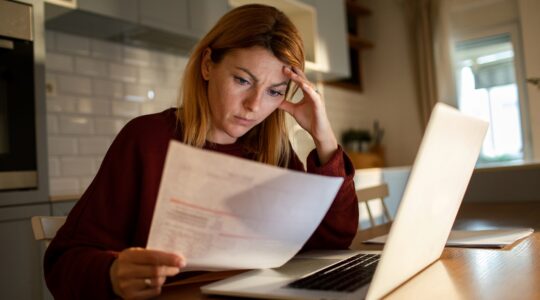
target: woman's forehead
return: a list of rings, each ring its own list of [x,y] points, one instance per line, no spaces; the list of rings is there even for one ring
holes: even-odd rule
[[[258,46],[247,48],[239,48],[233,49],[226,54],[224,58],[229,58],[230,61],[233,61],[246,63],[250,63],[255,65],[260,64],[273,64],[281,66],[287,66],[288,64],[284,62],[279,59],[269,50],[265,48]]]
[[[290,66],[288,64],[278,59],[272,52],[265,48],[256,46],[257,47],[233,49],[226,54],[223,61],[229,67],[240,69],[246,69],[254,74],[256,77],[274,74],[280,76],[275,80],[283,80],[285,76],[282,71],[284,67]]]

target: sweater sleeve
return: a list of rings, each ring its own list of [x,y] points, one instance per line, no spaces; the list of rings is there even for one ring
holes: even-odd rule
[[[139,187],[140,162],[134,140],[132,126],[128,124],[119,134],[109,149],[95,178],[70,213],[64,225],[59,231],[47,249],[44,260],[44,271],[47,284],[55,299],[108,299],[115,298],[110,282],[109,271],[110,266],[120,251],[126,248],[130,244],[136,221],[138,187]]]
[[[349,158],[340,146],[337,150],[326,164],[321,165],[315,148],[309,155],[306,162],[308,173],[330,176],[343,177],[344,181],[327,213],[318,227],[313,234],[304,245],[303,250],[316,249],[345,249],[349,247],[358,229],[359,213],[356,193],[353,180],[355,170]]]

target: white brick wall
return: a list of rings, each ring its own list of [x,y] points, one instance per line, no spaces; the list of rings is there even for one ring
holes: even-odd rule
[[[61,174],[60,167],[60,163],[58,158],[50,158],[49,161],[49,176],[52,177],[59,177]]]
[[[78,100],[77,107],[77,111],[82,114],[105,115],[109,115],[111,110],[110,102],[109,101],[86,99],[82,98]]]
[[[123,47],[122,45],[114,44],[109,42],[98,40],[91,40],[91,52],[90,56],[92,57],[104,59],[110,61],[116,61],[118,62],[122,60]]]
[[[111,143],[111,139],[107,137],[89,137],[87,138],[79,138],[79,144],[80,154],[85,155],[89,154],[92,155],[101,155],[106,152],[109,147]]]
[[[75,69],[77,73],[85,75],[96,76],[101,76],[106,77],[108,74],[107,64],[103,61],[95,59],[82,57],[77,57],[75,61]]]
[[[65,157],[60,159],[61,169],[61,173],[66,176],[83,176],[95,173],[96,169],[94,166],[94,159],[85,157]]]
[[[89,135],[94,133],[94,119],[90,118],[78,116],[60,116],[59,120],[60,134],[85,135]]]
[[[58,85],[58,92],[62,94],[89,95],[93,94],[92,93],[92,89],[91,82],[90,78],[78,76],[72,74],[68,75],[60,75],[56,76]]]
[[[51,115],[49,115],[47,119],[47,131],[49,135],[53,135],[58,134],[59,130],[58,120],[57,116]]]
[[[53,53],[49,53],[47,56],[47,66],[50,70],[59,71],[69,72],[73,72],[74,68],[73,59],[71,56],[67,55]]]
[[[143,49],[125,46],[127,47],[124,47],[124,62],[129,64],[141,66],[149,66],[151,62],[151,51],[144,49]]]
[[[52,177],[49,179],[50,191],[51,195],[77,195],[81,193],[80,185],[78,179],[73,177],[67,178],[69,177]]]
[[[59,96],[47,95],[47,102],[46,104],[48,113],[52,113],[54,112],[61,113],[72,113],[77,111],[77,103],[75,97],[63,96]]]
[[[46,31],[46,73],[47,93],[46,97],[50,187],[51,195],[79,195],[86,189],[95,175],[108,148],[116,135],[129,120],[139,115],[158,112],[176,105],[179,80],[187,58],[98,40],[51,31]]]
[[[116,135],[127,122],[127,120],[120,119],[106,118],[97,118],[95,121],[95,128],[96,134],[101,135],[105,135],[112,136]]]
[[[47,113],[50,187],[51,195],[80,195],[90,183],[95,175],[108,148],[116,135],[129,120],[139,115],[157,112],[177,105],[178,87],[188,58],[124,45],[51,31],[46,31],[46,50]],[[366,121],[365,99],[359,94],[322,86],[318,88],[324,92],[329,117],[338,138],[343,130],[353,127],[370,127],[371,123]],[[307,155],[311,146],[308,139],[299,135],[298,140],[306,145],[298,149]]]
[[[93,79],[93,87],[94,95],[103,98],[122,98],[124,94],[124,87],[122,83],[116,82],[109,80]]]
[[[73,155],[77,154],[77,140],[72,137],[49,136],[48,141],[48,151],[51,159],[54,157],[60,157],[66,155]]]
[[[111,64],[110,65],[110,77],[113,79],[120,80],[126,82],[136,82],[138,77],[138,68],[134,66],[127,65],[123,65],[119,63],[113,63]]]
[[[57,34],[55,38],[56,43],[53,48],[59,51],[72,54],[86,55],[90,55],[90,40],[86,38],[72,35],[61,34]]]

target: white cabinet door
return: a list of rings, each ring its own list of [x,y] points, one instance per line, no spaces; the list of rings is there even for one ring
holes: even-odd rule
[[[50,204],[43,204],[38,205],[16,206],[0,208],[0,242],[1,240],[0,255],[2,261],[0,269],[0,291],[2,299],[42,299],[44,285],[42,267],[43,264],[41,246],[40,242],[34,240],[30,218],[35,215],[50,215]]]
[[[350,67],[346,24],[347,20],[344,0],[301,0],[304,2],[315,7],[317,14],[317,23],[318,39],[316,51],[316,63],[321,71],[322,79],[327,80],[332,80],[346,78],[350,76]]]
[[[202,37],[217,21],[229,8],[227,0],[139,0],[140,20],[141,24],[160,29],[173,33],[195,37]]]
[[[137,22],[138,18],[138,11],[137,6],[135,1],[131,0],[77,0],[77,6],[79,9],[97,14],[132,22]]]
[[[540,11],[540,1],[536,0],[519,0],[519,6],[524,57],[525,72],[528,79],[540,78],[540,35],[538,30],[540,27],[540,18],[537,16]],[[540,85],[528,84],[527,90],[528,98],[528,112],[531,129],[531,136],[533,147],[533,160],[540,160]]]

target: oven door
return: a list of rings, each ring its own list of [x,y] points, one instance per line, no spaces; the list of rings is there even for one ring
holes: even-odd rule
[[[37,174],[35,106],[34,75],[33,46],[32,38],[26,39],[9,37],[0,29],[0,190],[37,188]]]

